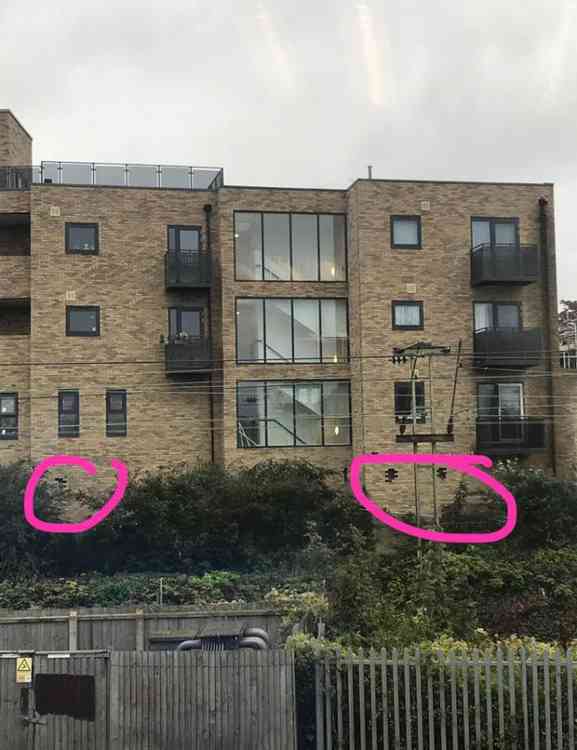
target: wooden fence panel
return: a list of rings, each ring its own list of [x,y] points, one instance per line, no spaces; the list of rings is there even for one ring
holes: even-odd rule
[[[325,656],[316,661],[316,678],[317,750],[342,749],[422,750],[479,750],[577,750],[575,742],[576,701],[575,666],[572,654],[559,652],[540,654],[497,648],[495,654],[480,654],[477,649],[470,654],[453,653],[423,656],[417,651],[370,653],[369,657],[336,654],[334,658]]]
[[[291,652],[272,650],[261,652],[244,651],[204,652],[113,652],[110,656],[110,750],[264,750],[296,750],[294,662]]]
[[[98,608],[71,610],[24,610],[16,611],[0,610],[0,651],[31,649],[36,651],[97,650],[106,649],[119,651],[148,650],[149,639],[155,635],[168,633],[183,634],[189,638],[207,625],[212,628],[249,625],[267,630],[274,645],[280,644],[281,618],[274,611],[247,607],[216,610],[195,610],[187,606],[152,610],[117,608]]]

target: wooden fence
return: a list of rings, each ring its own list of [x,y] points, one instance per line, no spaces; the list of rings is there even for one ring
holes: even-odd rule
[[[467,656],[451,652],[446,655],[425,656],[417,650],[394,650],[358,656],[319,657],[316,664],[316,704],[317,750],[515,750],[575,750],[577,708],[575,704],[577,693],[575,662],[570,654],[560,651],[538,655],[523,650],[498,650],[492,655],[473,652]]]
[[[148,650],[155,636],[170,634],[182,634],[183,639],[192,638],[205,626],[218,630],[219,626],[226,629],[235,624],[263,628],[269,633],[273,644],[280,644],[281,617],[272,610],[246,607],[196,610],[192,607],[182,606],[163,609],[92,608],[73,610],[26,610],[14,611],[0,610],[0,650],[72,651],[81,650]]]
[[[294,660],[293,653],[279,650],[257,652],[239,650],[224,652],[111,652],[34,654],[30,656],[32,673],[28,682],[22,682],[17,654],[0,653],[0,748],[45,750],[230,750],[296,750]]]

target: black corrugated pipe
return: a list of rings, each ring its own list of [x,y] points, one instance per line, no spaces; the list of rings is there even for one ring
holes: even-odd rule
[[[539,206],[540,238],[543,275],[543,282],[547,325],[546,358],[549,373],[548,386],[550,408],[552,416],[550,436],[551,456],[552,473],[557,474],[555,427],[554,393],[553,376],[553,343],[556,339],[552,330],[550,306],[550,280],[549,257],[548,224],[547,208],[548,202],[546,198],[542,197],[538,200]]]
[[[244,637],[240,639],[239,644],[239,648],[250,648],[256,650],[267,650],[268,648],[267,644],[264,639],[256,636],[249,637]]]
[[[184,641],[179,644],[176,649],[177,652],[189,650],[197,650],[201,649],[202,643],[200,639],[190,640]]]
[[[215,431],[214,416],[213,375],[209,374],[209,397],[210,425],[211,463],[214,464],[215,460]],[[210,219],[212,208],[212,204],[205,204],[204,209],[206,220],[206,248],[208,256],[211,257],[211,226]],[[212,330],[211,290],[209,286],[208,293],[209,319],[209,333],[211,345],[211,352],[213,347]],[[211,274],[211,282],[212,280],[212,272]]]

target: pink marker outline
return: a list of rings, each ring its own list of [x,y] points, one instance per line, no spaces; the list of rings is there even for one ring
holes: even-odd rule
[[[78,456],[57,455],[43,460],[35,468],[26,486],[24,497],[24,514],[27,522],[37,530],[50,533],[82,533],[93,528],[108,516],[121,501],[125,494],[128,482],[128,471],[126,465],[115,459],[111,459],[111,463],[118,476],[117,485],[111,498],[104,504],[102,508],[86,520],[76,523],[51,523],[43,521],[36,515],[34,504],[35,494],[38,485],[45,472],[54,467],[62,465],[72,465],[79,466],[87,473],[94,476],[97,472],[96,466],[88,460]]]
[[[378,520],[394,529],[410,536],[434,542],[453,544],[484,544],[497,542],[503,540],[514,530],[517,520],[517,507],[515,499],[506,487],[488,474],[476,468],[475,464],[490,468],[493,464],[490,458],[481,455],[423,454],[419,455],[405,454],[365,454],[353,458],[350,469],[350,483],[355,499]],[[422,529],[403,522],[388,514],[378,505],[365,495],[360,479],[361,470],[364,465],[377,464],[396,464],[441,464],[477,479],[498,494],[505,502],[507,509],[507,518],[505,524],[495,532],[483,533],[451,533]]]

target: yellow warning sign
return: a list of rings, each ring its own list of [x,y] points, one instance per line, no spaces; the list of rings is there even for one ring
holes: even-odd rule
[[[18,657],[16,660],[16,683],[32,683],[32,657]]]

